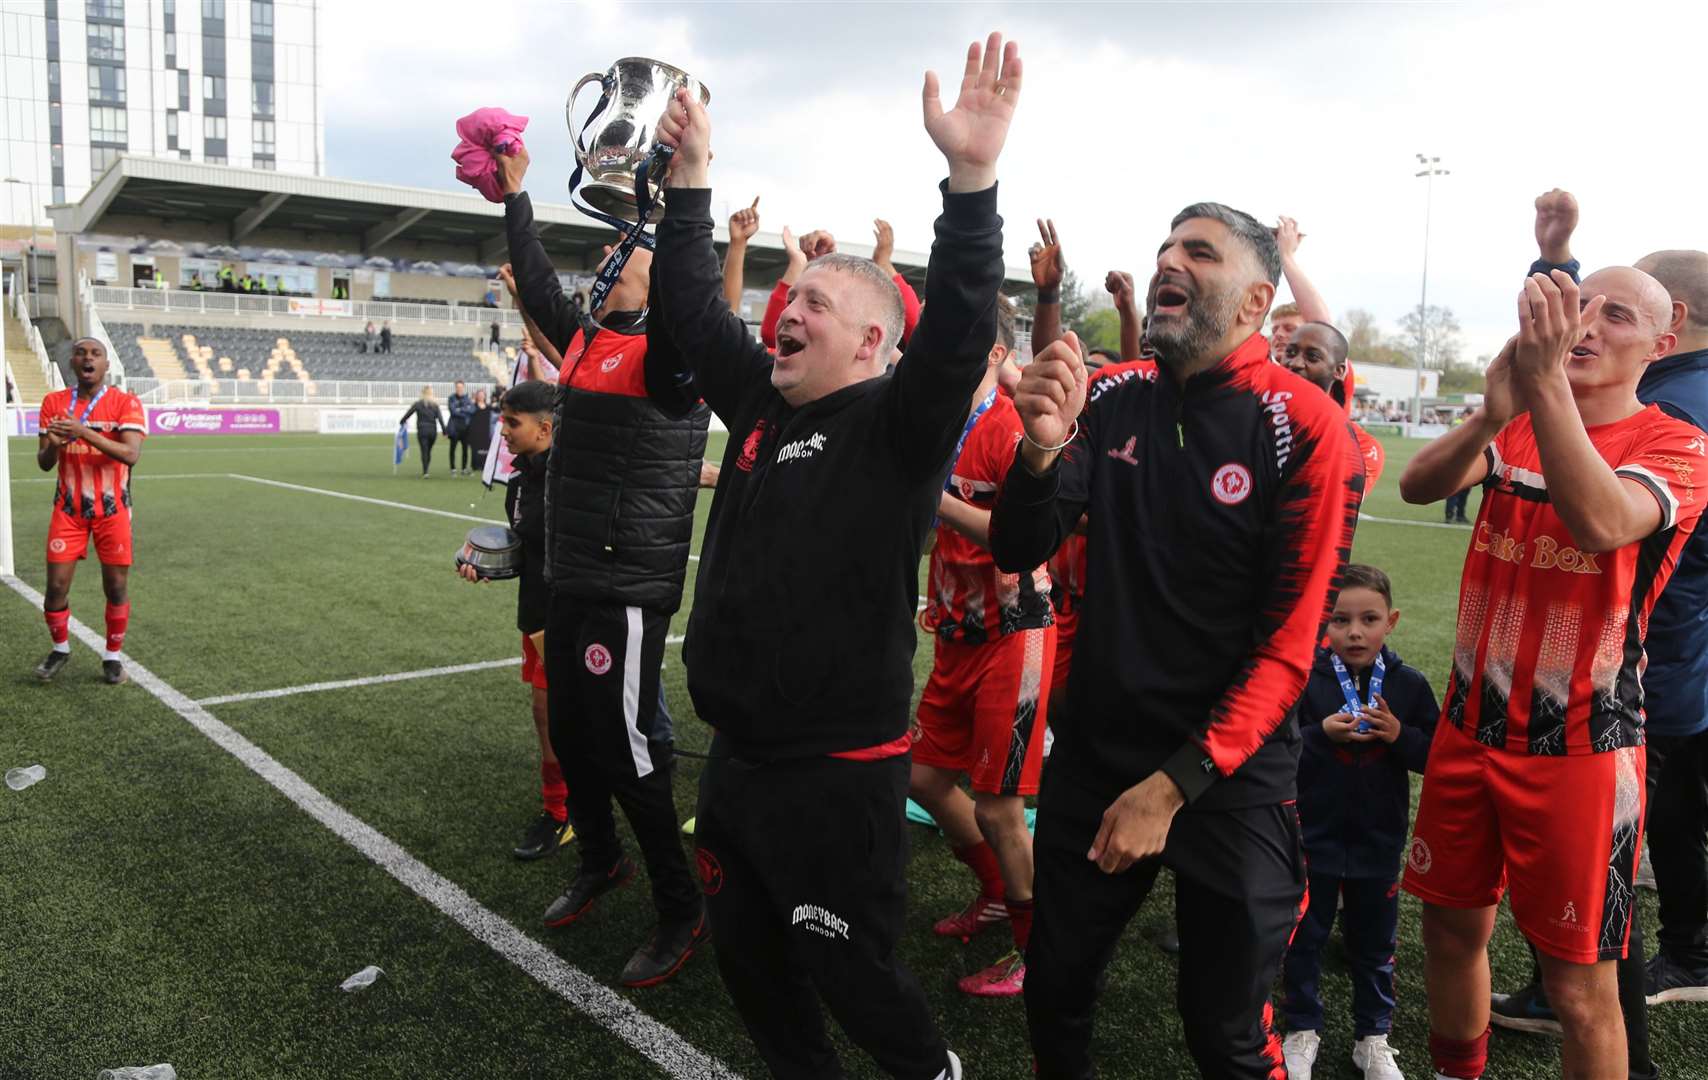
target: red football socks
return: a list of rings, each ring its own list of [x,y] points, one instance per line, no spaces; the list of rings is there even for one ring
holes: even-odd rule
[[[68,645],[70,612],[68,607],[58,611],[44,611],[44,617],[50,632],[51,640],[55,646]]]
[[[107,653],[118,653],[122,648],[128,626],[130,607],[128,603],[120,605],[107,604],[105,609],[106,649]]]
[[[968,866],[979,880],[982,895],[999,901],[1005,897],[1005,887],[994,851],[986,841],[974,845],[954,850],[955,857]]]
[[[1024,955],[1028,946],[1034,911],[1034,901],[1030,899],[1024,900],[1016,900],[1009,898],[1004,901],[1009,916],[1014,943],[1017,950]]]
[[[1482,1075],[1486,1066],[1489,1030],[1485,1029],[1484,1033],[1471,1041],[1447,1038],[1431,1032],[1429,1039],[1429,1048],[1434,1070],[1441,1075],[1459,1080],[1478,1080]]]
[[[567,820],[567,786],[562,773],[561,766],[558,762],[542,762],[541,767],[542,787],[541,789],[545,812],[560,823]]]

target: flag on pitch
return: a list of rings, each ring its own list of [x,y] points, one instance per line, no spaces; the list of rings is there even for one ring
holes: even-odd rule
[[[402,464],[408,447],[407,427],[400,423],[394,442],[394,469]]]

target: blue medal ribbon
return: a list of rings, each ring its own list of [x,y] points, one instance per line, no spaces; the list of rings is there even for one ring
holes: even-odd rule
[[[951,463],[950,477],[946,478],[944,487],[947,492],[954,493],[953,475],[954,467],[963,452],[965,444],[977,422],[994,403],[998,392],[994,386],[971,414],[958,440]]]
[[[1381,693],[1385,672],[1385,659],[1378,652],[1368,689],[1368,701],[1361,700],[1355,683],[1340,657],[1331,652],[1331,661],[1350,715],[1358,720],[1355,730],[1361,734],[1368,733],[1371,727],[1362,715]]]
[[[83,416],[77,416],[78,390],[74,386],[68,407],[68,415],[87,426],[88,420],[109,388],[108,384],[103,384],[100,389],[89,402]]]

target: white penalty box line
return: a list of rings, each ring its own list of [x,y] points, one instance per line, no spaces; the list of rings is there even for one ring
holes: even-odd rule
[[[695,1048],[675,1032],[526,934],[313,787],[305,780],[128,655],[120,653],[132,681],[268,783],[308,815],[486,945],[677,1080],[741,1080],[739,1075],[719,1060]],[[74,617],[69,628],[86,647],[100,652],[105,639]],[[40,593],[14,576],[0,578],[13,591],[39,610],[44,600]]]

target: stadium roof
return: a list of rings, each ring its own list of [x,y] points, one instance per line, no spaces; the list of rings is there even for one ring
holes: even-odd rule
[[[106,219],[139,217],[225,227],[229,243],[238,244],[260,229],[340,234],[347,238],[346,249],[368,255],[382,253],[386,245],[402,240],[466,249],[468,260],[486,265],[502,261],[506,253],[502,207],[478,195],[125,155],[113,163],[79,202],[50,207],[56,230],[69,233],[100,233]],[[564,270],[589,268],[598,261],[601,246],[611,241],[612,229],[568,205],[534,202],[534,214],[547,252]],[[748,266],[756,277],[774,278],[786,264],[778,234],[761,232],[749,242]],[[921,283],[928,253],[896,250],[892,260],[905,277]],[[1010,287],[1031,287],[1029,271],[1009,269]],[[838,245],[852,254],[870,255],[870,246],[851,243]],[[721,244],[727,241],[727,226],[716,225],[715,238]]]

